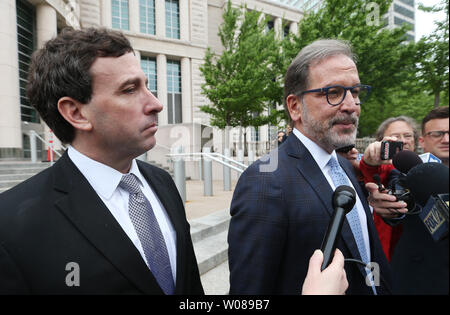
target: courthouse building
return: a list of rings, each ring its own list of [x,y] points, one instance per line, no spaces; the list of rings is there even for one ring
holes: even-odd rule
[[[27,75],[31,54],[68,25],[75,28],[104,27],[120,30],[129,38],[144,71],[148,77],[150,89],[165,106],[159,117],[159,130],[157,134],[157,142],[162,160],[172,145],[187,134],[191,144],[197,141],[195,146],[187,150],[198,151],[207,141],[217,151],[221,151],[223,138],[221,131],[210,127],[209,116],[198,109],[209,102],[201,93],[201,84],[204,82],[200,71],[206,49],[210,47],[219,54],[222,49],[220,40],[217,34],[227,2],[226,0],[0,0],[0,41],[2,46],[0,54],[0,159],[30,157],[29,132],[34,129],[44,140],[52,140],[57,148],[62,148],[49,129],[29,103],[25,94]],[[298,23],[302,16],[297,1],[271,0],[232,0],[233,6],[237,7],[244,3],[251,10],[258,10],[271,18],[268,26],[286,32],[296,32]],[[264,151],[277,130],[264,125],[256,130],[250,128],[247,133],[249,141],[253,141],[259,151]],[[47,146],[38,140],[40,155],[45,160]],[[238,129],[231,132],[231,147],[236,148]],[[281,25],[286,25],[285,29],[281,30]]]

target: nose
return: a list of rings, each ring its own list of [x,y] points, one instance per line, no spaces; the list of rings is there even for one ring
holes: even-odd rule
[[[344,99],[340,106],[340,110],[343,111],[351,112],[351,113],[356,111],[359,110],[360,105],[357,105],[356,102],[351,93],[351,91],[347,90],[345,93]]]
[[[450,136],[448,132],[444,133],[444,134],[442,138],[442,141],[446,143],[450,142],[449,141],[449,138]]]
[[[145,110],[146,114],[150,114],[155,112],[158,113],[162,111],[163,107],[163,106],[157,97],[155,97],[151,91],[147,90]]]

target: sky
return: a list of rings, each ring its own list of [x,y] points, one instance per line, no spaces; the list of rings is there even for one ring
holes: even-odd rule
[[[416,42],[423,36],[431,34],[435,28],[434,21],[437,20],[443,20],[445,17],[445,11],[434,13],[427,13],[417,9],[419,3],[423,3],[427,6],[431,6],[440,2],[440,0],[415,0],[416,4],[415,29]]]

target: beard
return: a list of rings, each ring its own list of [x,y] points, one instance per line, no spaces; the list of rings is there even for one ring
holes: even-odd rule
[[[302,105],[302,121],[305,132],[320,146],[330,153],[336,149],[354,144],[355,142],[359,120],[358,116],[355,112],[351,114],[343,114],[337,115],[330,119],[323,121],[319,121],[310,116],[306,106]],[[333,129],[334,125],[344,123],[347,124],[352,123],[355,127],[337,132]]]

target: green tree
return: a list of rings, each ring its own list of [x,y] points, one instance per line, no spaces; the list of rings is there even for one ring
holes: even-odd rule
[[[274,93],[281,87],[278,78],[280,70],[274,65],[278,60],[279,46],[273,32],[265,29],[266,21],[261,19],[260,14],[256,11],[247,11],[243,14],[243,8],[233,8],[229,0],[223,16],[224,23],[219,27],[219,36],[223,47],[223,51],[220,56],[208,48],[205,55],[204,63],[200,69],[206,82],[202,85],[202,93],[209,99],[210,104],[199,107],[204,112],[210,114],[212,125],[222,129],[228,126],[235,127],[240,126],[244,128],[251,126],[257,127],[271,123],[276,123],[279,118],[279,113],[271,107],[273,96],[279,97],[279,93]]]
[[[438,107],[441,103],[441,93],[446,94],[448,99],[449,77],[449,2],[448,1],[441,1],[441,3],[431,7],[420,5],[419,9],[428,12],[432,12],[445,11],[445,17],[444,21],[435,21],[436,29],[432,34],[423,38],[417,43],[418,49],[418,78],[430,95],[434,95],[434,107]],[[448,106],[448,100],[446,104]]]
[[[393,88],[400,86],[411,79],[415,69],[415,57],[416,53],[415,44],[406,42],[407,38],[406,33],[411,26],[406,25],[391,30],[386,28],[383,16],[388,10],[393,0],[326,0],[324,7],[315,13],[310,13],[299,22],[299,35],[295,41],[295,45],[291,49],[292,53],[291,60],[299,50],[317,39],[326,38],[332,38],[346,40],[350,42],[358,59],[357,64],[361,82],[372,86],[372,93],[369,101],[362,105],[359,132],[359,136],[366,136],[372,134],[382,120],[391,116],[394,108],[392,104]]]

